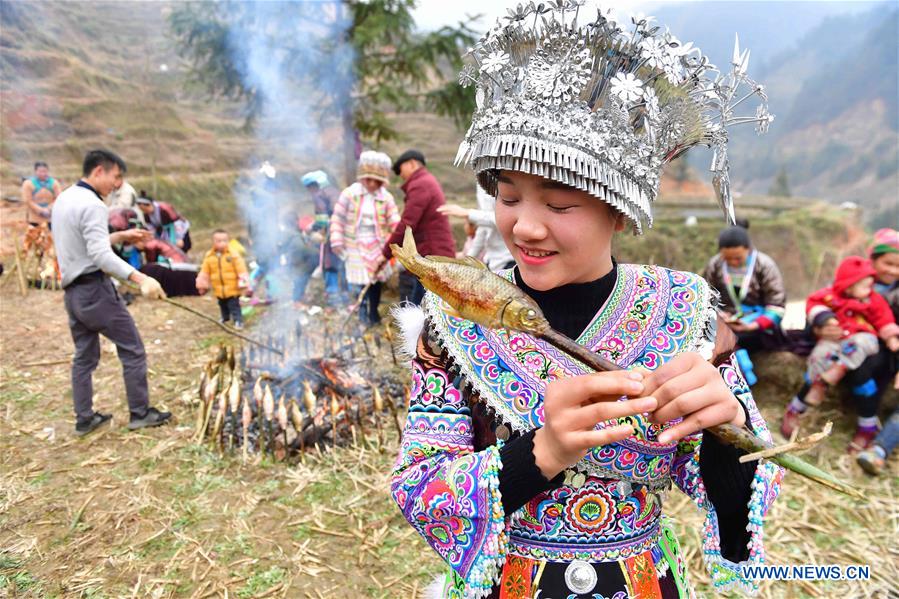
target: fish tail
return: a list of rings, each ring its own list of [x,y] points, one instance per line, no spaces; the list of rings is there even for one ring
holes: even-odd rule
[[[401,263],[409,269],[413,265],[417,263],[420,258],[418,254],[411,227],[407,227],[404,234],[403,245],[399,246],[395,244],[391,244],[391,248],[394,254]]]

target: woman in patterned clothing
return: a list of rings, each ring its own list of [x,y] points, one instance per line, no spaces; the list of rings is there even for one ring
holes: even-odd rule
[[[381,283],[392,274],[388,265],[380,268],[382,261],[382,247],[401,218],[392,195],[385,187],[389,180],[391,161],[388,155],[380,152],[367,151],[361,153],[357,173],[357,181],[343,190],[334,207],[330,222],[330,242],[333,253],[345,262],[346,278],[352,297],[359,293],[364,286],[371,284],[360,308],[360,317],[368,324],[375,324],[380,321],[378,306],[380,302]]]
[[[754,592],[757,583],[744,577],[741,566],[763,563],[762,521],[777,494],[782,471],[771,463],[738,463],[740,452],[701,432],[706,427],[729,422],[771,438],[732,355],[735,337],[717,316],[715,294],[700,276],[653,266],[618,264],[610,254],[613,235],[631,226],[638,233],[649,220],[661,166],[701,140],[716,146],[716,184],[723,205],[731,212],[723,126],[733,123],[733,98],[713,96],[746,84],[751,92],[762,88],[747,78],[739,50],[734,71],[711,82],[706,57],[641,19],[624,31],[601,15],[591,24],[577,26],[578,3],[561,1],[549,7],[518,7],[472,51],[477,67],[465,70],[461,79],[477,84],[478,109],[458,156],[476,171],[481,186],[496,197],[496,224],[517,264],[504,275],[537,301],[551,325],[625,368],[622,372],[596,373],[529,334],[487,329],[452,315],[439,298],[428,292],[421,310],[398,311],[412,362],[412,394],[401,449],[393,475],[391,493],[409,522],[450,567],[436,591],[440,596],[561,599],[664,598],[693,596],[685,560],[662,507],[673,483],[705,513],[702,553],[716,589]],[[769,122],[764,101],[755,118]]]

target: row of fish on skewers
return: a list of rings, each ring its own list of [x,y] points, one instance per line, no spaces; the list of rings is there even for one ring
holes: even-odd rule
[[[358,442],[384,444],[382,420],[390,416],[399,432],[400,426],[399,408],[392,392],[382,394],[381,389],[392,389],[392,384],[346,384],[366,382],[357,375],[349,375],[340,369],[336,360],[322,360],[318,371],[303,365],[302,372],[283,379],[266,372],[256,375],[252,386],[245,384],[246,372],[237,366],[243,361],[235,357],[233,347],[221,347],[215,357],[206,365],[201,376],[198,392],[200,401],[196,419],[195,443],[210,442],[219,452],[232,451],[239,447],[245,459],[251,453],[261,453],[283,458],[296,453],[303,454],[308,449]],[[306,375],[301,381],[298,374]]]

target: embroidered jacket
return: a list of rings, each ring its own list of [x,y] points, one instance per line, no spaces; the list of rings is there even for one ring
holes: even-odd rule
[[[448,315],[438,297],[427,293],[423,305],[429,328],[413,361],[411,401],[401,448],[393,476],[392,493],[406,518],[450,567],[445,594],[451,597],[485,597],[501,582],[514,581],[516,592],[506,596],[527,596],[529,580],[515,570],[521,562],[619,562],[629,574],[623,584],[629,595],[659,597],[659,579],[669,574],[680,596],[693,595],[674,535],[663,523],[662,503],[672,481],[705,513],[703,555],[716,588],[754,592],[757,583],[742,577],[740,566],[721,557],[718,520],[698,468],[703,436],[700,432],[676,444],[660,444],[656,438],[669,425],[655,426],[641,417],[627,419],[640,433],[619,443],[594,448],[575,467],[582,481],[570,477],[563,485],[538,494],[513,514],[504,513],[499,487],[501,441],[484,447],[483,433],[472,420],[472,406],[486,406],[496,424],[521,434],[543,425],[542,395],[548,381],[590,372],[584,366],[528,334],[484,329],[471,322]],[[612,294],[577,341],[626,368],[639,367],[653,370],[680,352],[697,351],[710,358],[713,345],[715,313],[710,286],[697,275],[648,266],[621,265]],[[749,506],[749,564],[763,562],[762,521],[779,490],[782,469],[765,462],[756,469]],[[729,359],[719,366],[722,378],[747,409],[754,432],[771,439],[737,365]]]
[[[727,281],[727,264],[718,253],[710,259],[702,275],[721,296],[721,309],[732,314],[740,312],[749,312],[755,314],[754,321],[759,323],[762,330],[779,326],[785,312],[786,294],[782,275],[775,261],[765,253],[754,250],[755,256],[753,267],[747,275],[739,292],[739,297],[735,297]]]
[[[346,261],[346,277],[350,284],[365,285],[374,278],[380,281],[386,280],[392,271],[389,267],[378,268],[382,245],[400,221],[400,217],[392,194],[383,186],[373,193],[368,192],[358,180],[342,191],[334,207],[330,222],[329,240],[333,252]],[[363,203],[366,198],[372,198],[374,202],[374,229],[368,233],[361,232],[360,225],[363,219]]]

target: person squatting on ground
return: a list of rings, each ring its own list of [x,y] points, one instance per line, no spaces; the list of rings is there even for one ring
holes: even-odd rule
[[[342,289],[345,285],[343,270],[343,263],[334,253],[331,246],[329,233],[330,221],[339,194],[331,184],[325,171],[317,170],[304,174],[301,180],[313,200],[314,214],[314,222],[311,233],[312,241],[319,246],[319,263],[322,269],[322,274],[324,282],[326,301],[329,305],[337,305],[343,303],[344,297]]]
[[[296,211],[287,210],[281,218],[282,224],[279,228],[279,238],[278,249],[281,257],[280,272],[289,273],[292,278],[292,299],[297,309],[306,306],[303,302],[308,284],[313,274],[320,264],[320,245],[312,240],[312,229],[315,223],[315,218],[309,215],[299,216]]]
[[[477,209],[467,209],[455,204],[448,204],[439,208],[439,212],[453,218],[464,218],[467,224],[476,225],[476,231],[473,240],[465,251],[465,255],[476,257],[484,262],[493,272],[514,266],[514,261],[499,232],[496,227],[495,214],[495,198],[483,190],[480,185],[476,185]]]
[[[401,244],[406,227],[411,229],[420,254],[427,256],[431,255],[455,258],[456,246],[451,230],[448,218],[437,210],[446,203],[443,192],[438,180],[427,170],[425,158],[422,153],[416,150],[406,150],[393,164],[393,172],[405,181],[401,187],[405,195],[404,206],[399,224],[382,246],[382,261],[388,261],[392,256],[391,244]],[[408,301],[419,305],[425,289],[415,277],[403,270],[400,274],[400,302]]]
[[[115,255],[110,243],[134,243],[149,235],[145,230],[133,229],[110,234],[108,230],[108,211],[102,198],[121,183],[126,166],[121,158],[109,151],[93,149],[84,158],[82,179],[59,195],[53,210],[52,225],[64,292],[64,300],[75,349],[71,376],[77,435],[84,435],[109,422],[113,416],[94,411],[92,377],[100,358],[100,333],[115,344],[122,365],[130,417],[128,429],[136,429],[160,425],[171,417],[170,412],[162,412],[149,405],[146,356],[144,346],[134,322],[108,275],[139,284],[143,297],[164,298],[164,292],[156,280],[141,273]]]
[[[365,286],[369,285],[360,308],[360,317],[366,324],[376,324],[380,321],[379,308],[382,282],[388,279],[392,271],[389,264],[383,264],[382,247],[401,220],[393,196],[385,187],[389,182],[390,159],[387,154],[367,150],[360,155],[357,171],[357,181],[342,191],[334,208],[330,223],[330,243],[333,251],[344,263],[351,298],[354,300]]]
[[[737,334],[739,349],[736,354],[745,377],[751,386],[757,381],[749,354],[759,350],[779,350],[782,340],[780,324],[785,312],[786,294],[782,275],[775,261],[769,256],[753,247],[747,229],[740,226],[731,226],[721,231],[718,239],[719,253],[710,259],[703,273],[704,277],[721,296],[721,309],[728,327]]]
[[[611,257],[612,236],[631,227],[638,233],[649,220],[663,165],[704,137],[682,137],[688,115],[720,110],[726,123],[733,108],[725,95],[738,86],[737,98],[760,87],[735,66],[716,95],[698,48],[679,56],[668,32],[640,18],[620,29],[605,18],[576,17],[579,3],[562,1],[549,7],[520,6],[473,48],[475,66],[466,67],[461,80],[477,85],[478,106],[458,158],[473,169],[487,192],[496,195],[496,224],[517,265],[499,273],[533,297],[552,326],[622,367],[625,371],[593,373],[540,339],[524,333],[486,329],[458,317],[434,293],[426,292],[421,309],[398,310],[407,350],[413,357],[410,407],[392,479],[392,496],[408,521],[450,567],[436,595],[443,597],[615,597],[668,598],[693,596],[686,560],[662,511],[667,489],[674,483],[703,510],[702,551],[715,589],[752,592],[758,583],[744,576],[741,566],[763,564],[762,521],[778,493],[782,470],[772,463],[738,463],[740,452],[701,429],[728,422],[771,439],[733,355],[734,337],[717,312],[715,293],[701,276],[656,266],[619,264]],[[718,160],[714,177],[722,205],[731,211],[726,160]],[[656,94],[674,83],[683,95]],[[727,150],[723,134],[714,152],[720,157]],[[757,118],[767,121],[766,104],[761,100]]]
[[[886,300],[873,290],[876,272],[868,259],[851,255],[839,264],[832,285],[816,291],[808,297],[806,306],[807,320],[814,329],[838,329],[838,335],[820,336],[809,358],[803,386],[790,403],[783,417],[781,432],[788,439],[797,427],[801,416],[809,406],[818,406],[823,400],[827,386],[834,385],[846,377],[850,383],[858,411],[858,423],[856,432],[849,446],[849,451],[854,452],[868,448],[878,432],[876,413],[880,396],[874,372],[862,365],[880,352],[880,339],[891,353],[899,351],[899,327]]]
[[[213,246],[204,257],[196,283],[197,290],[202,296],[212,287],[213,295],[217,298],[221,316],[220,322],[225,323],[233,319],[235,328],[239,329],[243,328],[243,321],[240,303],[240,296],[245,293],[248,287],[248,271],[244,259],[231,249],[229,235],[224,229],[218,229],[213,232]]]
[[[174,297],[198,294],[196,287],[196,281],[198,266],[190,262],[186,253],[167,241],[155,238],[150,234],[132,244],[113,244],[113,250],[117,255],[143,273],[157,280],[168,297]],[[124,208],[109,208],[109,234],[133,228],[144,228],[139,210]],[[132,293],[126,290],[121,294],[127,305],[134,299]]]

